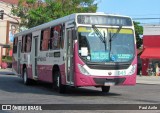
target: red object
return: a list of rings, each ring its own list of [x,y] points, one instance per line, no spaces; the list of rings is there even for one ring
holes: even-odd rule
[[[145,59],[160,59],[160,48],[145,48],[143,52],[140,57],[140,58]]]
[[[142,75],[148,75],[148,72],[147,71],[149,66],[149,62],[155,59],[156,60],[160,60],[160,31],[159,33],[160,29],[160,26],[154,26],[150,25],[152,26],[144,26],[143,33],[143,51],[140,57],[142,60]]]
[[[11,49],[9,52],[9,56],[12,56],[13,53]]]
[[[154,35],[144,35],[143,38],[143,46],[144,48],[155,47],[157,48],[158,46],[160,49],[160,35],[156,35],[152,34]]]
[[[7,64],[6,62],[2,62],[1,68],[4,69],[6,69],[8,65]]]

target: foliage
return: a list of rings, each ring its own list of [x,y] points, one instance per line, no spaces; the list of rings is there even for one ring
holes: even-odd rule
[[[11,63],[12,61],[12,56],[2,56],[2,62]]]
[[[21,18],[21,26],[26,26],[24,27],[30,28],[44,23],[70,14],[75,13],[95,12],[96,12],[97,8],[97,4],[96,1],[98,0],[43,0],[43,2],[40,0],[19,0],[18,7],[13,6],[12,9],[12,14]]]
[[[29,28],[45,23],[58,18],[74,13],[79,13],[92,12],[96,12],[97,8],[97,3],[95,3],[99,0],[43,0],[43,2],[40,0],[19,0],[18,7],[12,7],[12,11],[13,15],[15,15],[21,18],[21,26],[23,26],[27,28]],[[134,22],[136,38],[137,40],[137,48],[141,47],[142,43],[142,40],[139,36],[143,34],[143,29],[139,22]]]
[[[140,48],[142,44],[143,43],[141,38],[140,37],[141,34],[142,36],[143,32],[143,27],[139,25],[141,23],[137,22],[134,22],[135,32],[137,43],[137,48]]]

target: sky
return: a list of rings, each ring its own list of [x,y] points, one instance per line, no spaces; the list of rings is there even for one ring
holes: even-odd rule
[[[102,12],[114,14],[117,14],[129,16],[131,17],[142,24],[160,24],[160,19],[151,19],[153,20],[149,19],[146,20],[142,19],[138,20],[135,18],[160,18],[160,0],[98,0],[98,7],[97,12]]]

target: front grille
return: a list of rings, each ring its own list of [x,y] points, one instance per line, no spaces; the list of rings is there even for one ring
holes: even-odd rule
[[[93,79],[97,85],[104,85],[105,82],[114,82],[116,86],[117,85],[123,84],[123,82],[124,82],[126,78],[115,78],[111,79],[105,78],[93,78]]]
[[[94,65],[96,64],[87,64],[88,67],[92,69],[96,69],[107,70],[114,70],[125,69],[129,68],[130,64],[118,64],[112,65],[98,64]]]

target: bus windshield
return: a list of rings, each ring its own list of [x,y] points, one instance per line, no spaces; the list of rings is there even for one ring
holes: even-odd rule
[[[97,30],[94,29],[96,28],[90,27],[79,27],[78,30],[78,36],[79,52],[79,56],[84,60],[88,62],[104,63],[111,62],[128,62],[132,60],[134,56],[135,52],[135,50],[134,35],[133,30],[125,28],[108,28],[96,27]]]

